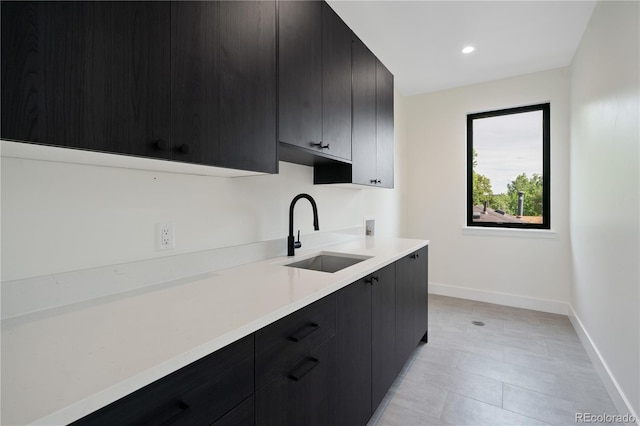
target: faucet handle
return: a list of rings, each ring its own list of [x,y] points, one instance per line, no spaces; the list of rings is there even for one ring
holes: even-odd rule
[[[297,241],[294,242],[294,248],[300,248],[302,245],[300,241],[300,230],[298,230],[297,237]]]

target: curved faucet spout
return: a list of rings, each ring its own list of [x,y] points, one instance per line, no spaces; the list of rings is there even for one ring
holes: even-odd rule
[[[299,199],[304,198],[308,200],[311,204],[313,211],[313,224],[315,231],[319,230],[319,225],[317,207],[315,200],[308,194],[304,193],[295,196],[290,205],[289,214],[289,225],[288,248],[288,256],[294,256],[295,252],[295,248],[300,248],[301,244],[298,237],[298,241],[294,241],[294,235],[293,237],[294,229],[293,223],[294,213],[294,208],[296,203]]]

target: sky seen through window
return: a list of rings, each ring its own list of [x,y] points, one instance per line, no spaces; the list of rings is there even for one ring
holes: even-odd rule
[[[490,179],[493,194],[507,193],[507,184],[511,183],[519,175],[525,172],[529,179],[534,173],[542,176],[543,164],[542,152],[543,128],[543,111],[530,112],[476,119],[474,123],[474,148],[477,153],[477,161],[476,172]]]

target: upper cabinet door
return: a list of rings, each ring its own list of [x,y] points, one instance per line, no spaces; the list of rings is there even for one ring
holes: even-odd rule
[[[163,2],[2,2],[2,138],[145,156],[169,157],[168,145],[170,126],[170,57],[169,40],[170,4]]]
[[[380,61],[376,61],[376,128],[377,150],[377,175],[378,185],[389,188],[393,188],[394,182],[394,121],[393,76],[384,66]]]
[[[352,140],[352,179],[353,183],[369,185],[374,185],[377,180],[376,156],[376,59],[373,53],[354,35],[352,48],[353,70],[353,117]]]
[[[218,59],[219,67],[219,82],[220,160],[221,166],[273,173],[278,171],[276,124],[277,93],[276,60],[276,1],[225,1],[220,3],[220,47]]]
[[[279,1],[279,33],[278,37],[279,49],[279,141],[305,148],[314,148],[315,144],[323,143],[322,134],[322,49],[321,1]]]
[[[323,91],[322,102],[323,108],[322,133],[323,143],[328,148],[319,148],[326,154],[350,160],[351,156],[351,89],[352,79],[351,42],[352,34],[349,28],[331,8],[328,4],[322,2],[322,59]]]
[[[274,1],[195,2],[172,2],[172,140],[174,147],[173,159],[223,167],[273,173],[277,171],[276,110],[276,9]]]
[[[174,157],[181,161],[196,161],[206,164],[214,164],[219,157],[219,106],[218,102],[219,92],[217,75],[219,74],[218,60],[219,34],[218,19],[220,6],[218,2],[176,1],[171,3],[171,98],[173,106],[171,113],[171,136],[174,147]]]
[[[83,77],[88,82],[82,95],[86,102],[83,120],[87,137],[93,139],[92,146],[102,150],[145,156],[167,156],[162,150],[170,138],[170,40],[168,32],[170,21],[170,8],[168,4],[159,2],[84,2],[90,15],[85,29],[87,33],[86,71]]]

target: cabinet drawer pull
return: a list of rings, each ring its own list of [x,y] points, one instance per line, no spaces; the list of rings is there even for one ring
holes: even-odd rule
[[[289,339],[294,342],[299,342],[301,341],[319,329],[319,324],[311,322],[307,324],[294,333]]]
[[[155,141],[153,145],[155,149],[162,151],[164,151],[168,150],[169,146],[168,142],[160,139],[159,139]]]
[[[315,358],[308,357],[298,368],[290,373],[289,376],[290,380],[299,381],[319,364],[319,360]]]
[[[379,179],[372,179],[371,178],[370,183],[375,184],[380,184],[381,182],[381,180]]]
[[[379,276],[377,275],[373,276],[370,276],[372,277],[365,279],[365,283],[372,284],[375,282],[373,281],[378,282],[379,280]]]
[[[410,255],[411,259],[415,259],[419,258],[419,254],[418,253],[414,253],[416,254],[412,254],[411,257]]]
[[[175,407],[171,411],[164,420],[158,422],[158,424],[162,426],[169,425],[173,423],[181,416],[186,413],[189,408],[190,408],[188,404],[183,401],[179,401]]]
[[[321,142],[317,143],[313,143],[312,141],[311,145],[314,146],[319,147],[321,149],[329,149],[330,151],[330,144],[323,145],[323,143]]]

